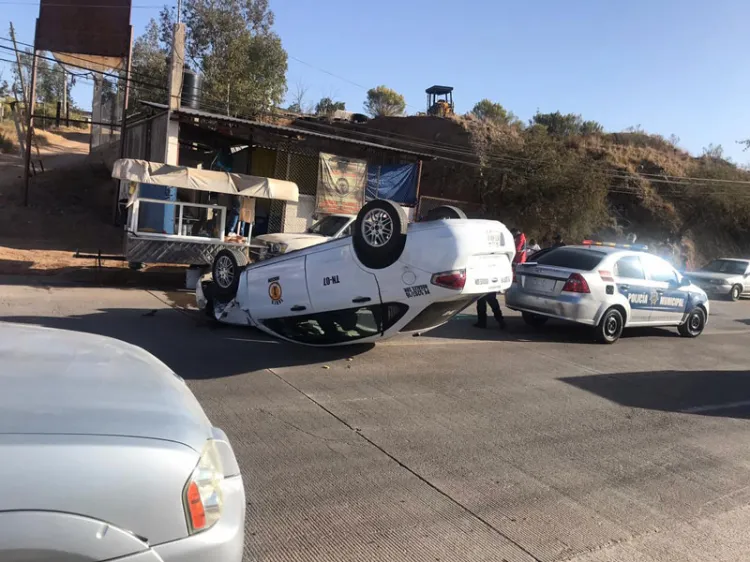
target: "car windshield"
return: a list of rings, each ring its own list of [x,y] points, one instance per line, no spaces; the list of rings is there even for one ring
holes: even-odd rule
[[[744,274],[748,266],[748,262],[729,260],[714,260],[700,270],[707,272],[729,274],[735,274],[739,275]]]
[[[306,233],[316,234],[328,237],[335,236],[350,219],[348,217],[340,216],[326,216],[307,229]]]
[[[533,259],[540,265],[546,265],[589,271],[595,268],[602,260],[606,254],[598,251],[580,248],[565,247],[561,247],[552,250],[536,259]]]

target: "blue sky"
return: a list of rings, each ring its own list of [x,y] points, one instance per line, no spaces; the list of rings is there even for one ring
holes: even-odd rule
[[[538,110],[573,112],[601,122],[610,132],[639,125],[648,132],[679,136],[681,146],[696,154],[711,143],[724,145],[725,153],[739,163],[750,163],[750,152],[744,153],[736,141],[750,136],[750,74],[745,62],[750,52],[750,36],[745,27],[750,18],[750,3],[745,0],[556,0],[463,0],[381,0],[372,3],[359,0],[269,0],[276,17],[275,28],[289,54],[288,84],[291,93],[299,83],[308,87],[308,103],[327,96],[346,102],[347,109],[361,111],[366,89],[383,83],[405,95],[409,114],[425,110],[425,88],[433,84],[453,85],[457,111],[465,112],[484,97],[500,103],[526,121]],[[8,20],[13,19],[20,40],[31,41],[37,8],[30,4],[4,4],[0,1],[0,36],[7,37]],[[140,34],[149,18],[159,14],[157,0],[134,0],[132,23]],[[90,91],[83,83],[73,93],[80,105],[90,106]]]

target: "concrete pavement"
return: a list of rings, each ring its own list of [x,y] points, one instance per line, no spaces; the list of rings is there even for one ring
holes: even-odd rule
[[[187,380],[212,421],[226,430],[236,450],[246,482],[248,498],[247,559],[269,561],[335,560],[452,561],[727,561],[748,560],[750,509],[750,375],[749,360],[750,302],[714,302],[708,331],[695,341],[677,337],[676,330],[632,330],[614,346],[592,344],[585,331],[558,323],[536,333],[511,314],[508,333],[474,330],[468,316],[420,338],[396,339],[378,345],[319,350],[279,343],[253,331],[211,326],[196,312],[184,310],[188,295],[141,290],[7,286],[0,289],[0,319],[110,335],[147,348]]]

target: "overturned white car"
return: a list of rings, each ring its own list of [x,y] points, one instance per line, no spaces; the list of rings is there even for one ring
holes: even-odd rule
[[[511,265],[515,250],[513,239],[507,228],[497,221],[467,219],[461,210],[451,207],[441,207],[432,211],[427,221],[408,225],[403,209],[386,199],[368,202],[357,215],[352,235],[247,266],[244,255],[229,249],[221,250],[214,259],[211,278],[199,283],[196,292],[198,306],[217,320],[231,324],[252,326],[277,337],[302,344],[325,346],[379,341],[400,333],[421,333],[443,324],[484,294],[506,290],[512,282]]]

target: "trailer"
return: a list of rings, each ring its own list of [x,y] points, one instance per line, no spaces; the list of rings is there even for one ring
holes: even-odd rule
[[[254,251],[265,250],[265,246],[254,248],[251,242],[255,198],[261,198],[298,202],[299,190],[295,183],[283,180],[158,163],[134,159],[119,159],[114,164],[112,177],[125,183],[127,218],[125,222],[124,258],[134,267],[144,264],[186,264],[196,271],[187,278],[197,279],[198,273],[210,267],[214,257],[220,250],[227,248],[250,262]],[[227,222],[234,213],[241,213],[248,226],[244,232],[238,228],[227,234]]]

